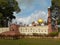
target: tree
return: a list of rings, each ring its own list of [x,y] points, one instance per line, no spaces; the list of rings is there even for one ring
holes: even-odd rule
[[[51,22],[52,30],[55,30],[53,31],[57,30],[57,26],[56,25],[60,23],[60,0],[51,0],[51,5],[52,3],[51,8],[51,20],[52,18]],[[57,23],[56,24],[56,22],[57,22]]]
[[[60,0],[52,0],[52,5],[55,6],[59,6],[60,8]]]
[[[12,18],[13,19],[17,18],[13,15],[13,12],[17,12],[17,14],[20,10],[21,11],[19,7],[18,8],[18,4],[16,0],[0,0],[0,14],[1,12],[0,17],[0,22],[1,20],[0,25],[1,23],[2,27],[7,27],[8,26],[8,22],[12,22]]]
[[[60,0],[53,0],[51,1],[52,3],[52,7],[51,5],[52,13],[54,9],[56,13],[55,15],[57,16],[54,16],[58,18],[57,22],[58,22],[59,25],[60,23]]]

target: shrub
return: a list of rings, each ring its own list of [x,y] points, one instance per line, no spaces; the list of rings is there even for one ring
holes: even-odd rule
[[[58,32],[51,32],[49,35],[49,36],[54,37],[54,36],[58,36]]]
[[[58,32],[60,32],[60,27],[58,27]]]

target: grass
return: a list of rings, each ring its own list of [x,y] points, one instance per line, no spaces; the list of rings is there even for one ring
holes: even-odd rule
[[[0,45],[60,45],[60,39],[25,39],[13,40],[6,40],[0,39]]]

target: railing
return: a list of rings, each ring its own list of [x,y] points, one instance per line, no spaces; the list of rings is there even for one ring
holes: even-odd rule
[[[7,28],[3,27],[5,28],[0,28],[0,33],[4,32],[9,31],[9,28]]]

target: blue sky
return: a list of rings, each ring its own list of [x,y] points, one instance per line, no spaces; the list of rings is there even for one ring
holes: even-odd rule
[[[51,0],[17,0],[20,8],[21,8],[21,12],[18,13],[18,14],[14,13],[15,16],[18,17],[16,19],[18,22],[31,23],[32,21],[35,21],[38,20],[39,18],[45,19],[45,21],[47,20],[47,13],[48,13],[48,10],[47,11],[48,7],[50,7],[51,6]],[[29,21],[29,20],[32,20],[32,21]],[[33,18],[34,17],[34,18]],[[30,19],[31,18],[31,19]],[[45,18],[46,18],[46,19]],[[28,19],[29,19],[29,20]]]

